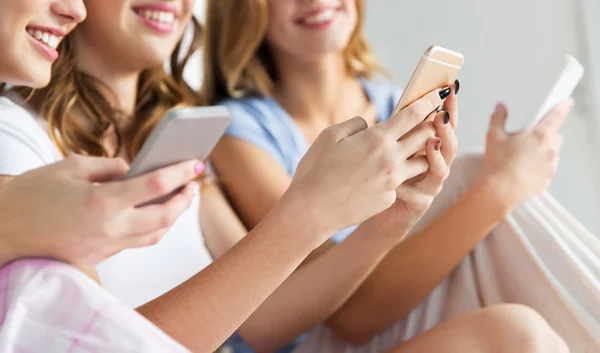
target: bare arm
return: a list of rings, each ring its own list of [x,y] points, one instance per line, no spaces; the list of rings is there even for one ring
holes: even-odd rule
[[[384,237],[375,228],[375,223],[366,221],[346,240],[310,263],[299,269],[276,290],[245,322],[239,330],[241,336],[258,352],[268,352],[273,351],[290,342],[307,330],[322,322],[338,310],[375,268],[385,255],[399,241],[401,237]],[[217,186],[209,185],[203,187],[202,196],[201,221],[206,242],[213,256],[218,257],[246,235],[246,231]],[[350,257],[354,261],[347,261]]]
[[[434,148],[437,138],[429,139],[433,132],[433,125],[423,124],[408,138],[401,140],[410,152],[406,157],[418,150],[427,142],[427,157],[430,162],[428,171],[422,183],[433,186],[433,190],[421,189],[413,189],[413,194],[417,193],[423,197],[407,197],[399,205],[400,209],[393,207],[361,224],[347,239],[298,270],[244,323],[240,330],[241,336],[258,351],[265,352],[272,351],[291,341],[307,330],[324,321],[339,309],[372,272],[389,251],[397,245],[430,203],[431,195],[436,194],[447,173],[447,166],[439,151]],[[215,187],[211,197],[204,193],[205,212],[214,212],[212,203],[218,203],[214,206],[221,216],[202,217],[203,222],[220,221],[226,223],[221,227],[231,230],[230,224],[224,217],[223,198]],[[442,136],[447,137],[447,131],[453,135],[452,129],[443,126],[441,114],[436,121]],[[234,219],[231,224],[235,223],[235,214],[229,209],[230,218]],[[211,243],[210,235],[206,234],[208,243]],[[411,210],[409,214],[401,215],[406,210]],[[397,224],[389,228],[382,225]],[[211,229],[222,228],[211,225]],[[241,229],[239,237],[244,236]],[[225,235],[229,240],[233,237]]]
[[[247,229],[252,229],[264,218],[281,197],[290,185],[291,178],[275,159],[261,149],[249,143],[236,138],[226,136],[219,141],[212,154],[213,164],[219,175],[219,181],[228,197],[237,215],[235,218],[242,221],[242,225]],[[327,240],[324,244],[309,254],[301,266],[305,265],[323,254],[329,249],[333,247],[333,241]],[[228,237],[233,233],[220,230],[222,237],[215,237],[214,243],[221,248],[223,239]],[[221,222],[220,228],[227,227],[226,222]],[[225,245],[230,247],[236,242]],[[219,216],[213,211],[214,216]]]
[[[97,273],[94,267],[89,265],[83,266],[75,265],[74,267],[78,268],[81,271],[95,281],[99,283],[99,279]],[[0,177],[0,192],[9,182],[16,177],[4,175]],[[6,263],[6,262],[14,259],[14,256],[11,256],[0,254],[0,264]],[[0,238],[4,241],[8,241],[7,237],[4,236]],[[5,236],[10,236],[9,234]],[[4,243],[2,247],[4,248]]]
[[[424,300],[438,284],[442,282],[467,255],[508,212],[494,186],[482,183],[473,185],[457,203],[422,231],[408,238],[393,250],[365,282],[338,312],[327,322],[339,335],[353,343],[361,344],[405,316]]]
[[[367,130],[366,123],[362,118],[354,118],[327,129],[317,139],[300,163],[290,187],[265,219],[231,249],[206,269],[166,294],[139,308],[140,312],[173,337],[195,351],[210,351],[215,349],[244,322],[300,264],[303,258],[336,231],[363,222],[389,208],[396,200],[396,189],[405,181],[427,171],[427,165],[421,160],[407,159],[423,145],[423,141],[415,140],[399,142],[398,140],[421,121],[421,111],[411,111],[408,116],[400,116]],[[423,106],[423,111],[430,111],[436,102]],[[340,199],[348,201],[331,212]],[[425,130],[422,135],[431,133]]]
[[[8,233],[7,235],[3,228],[0,232],[1,235],[0,240],[1,244],[0,249],[0,267],[7,263],[15,259],[15,254],[18,253],[15,248],[14,250],[12,244],[9,238],[10,236]],[[14,178],[13,176],[0,175],[0,192],[5,186],[8,182]]]
[[[252,313],[296,268],[310,251],[316,247],[314,235],[321,230],[310,227],[311,222],[301,216],[301,210],[281,207],[274,209],[264,221],[226,253],[205,269],[181,285],[160,297],[140,307],[138,311],[178,341],[194,351],[208,352],[213,351],[233,333]],[[314,234],[306,236],[309,232]]]
[[[255,227],[268,213],[281,197],[290,185],[291,178],[275,159],[261,149],[245,141],[233,137],[225,136],[217,145],[212,153],[213,163],[219,175],[220,181],[230,199],[235,210],[248,229]]]

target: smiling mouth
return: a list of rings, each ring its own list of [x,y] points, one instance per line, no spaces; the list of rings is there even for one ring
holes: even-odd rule
[[[56,50],[61,41],[63,37],[55,34],[49,31],[37,28],[30,27],[26,29],[28,34],[33,38],[50,49]]]
[[[158,24],[170,25],[174,24],[176,18],[175,13],[167,11],[163,11],[147,9],[135,9],[134,12],[139,16],[147,20],[155,22]]]
[[[333,21],[340,9],[338,8],[328,8],[314,14],[306,16],[295,21],[299,24],[309,26],[319,26],[330,23],[332,21]]]

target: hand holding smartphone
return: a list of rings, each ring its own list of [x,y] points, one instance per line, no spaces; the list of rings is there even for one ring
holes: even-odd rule
[[[454,83],[464,62],[464,56],[457,52],[434,45],[428,48],[422,56],[408,83],[405,88],[402,95],[395,108],[393,114],[403,109],[407,106],[434,90],[450,86]]]
[[[162,119],[150,135],[131,165],[124,179],[129,179],[155,170],[164,167],[188,160],[205,160],[218,141],[223,135],[231,120],[228,110],[222,106],[202,107],[178,108],[170,110]],[[179,191],[180,187],[169,195],[139,206],[145,206],[150,204],[163,203]]]

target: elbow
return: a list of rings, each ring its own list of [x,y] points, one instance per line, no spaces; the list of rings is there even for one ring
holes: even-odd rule
[[[365,325],[361,323],[361,320],[350,320],[338,318],[331,318],[326,322],[326,326],[339,338],[350,345],[359,346],[368,342],[375,334],[368,329]]]

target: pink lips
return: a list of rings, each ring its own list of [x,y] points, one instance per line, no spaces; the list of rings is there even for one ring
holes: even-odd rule
[[[149,27],[160,33],[165,34],[169,34],[173,32],[175,28],[174,23],[165,23],[152,19],[146,17],[142,14],[146,11],[155,11],[172,13],[176,19],[178,16],[178,9],[170,4],[162,3],[153,3],[151,4],[145,4],[135,8],[134,10],[136,14],[141,21]]]
[[[26,32],[29,39],[48,60],[52,62],[56,61],[58,59],[59,55],[58,51],[46,45],[32,36]],[[27,29],[32,30],[37,30],[50,33],[58,37],[62,37],[66,36],[66,32],[60,29],[56,28],[45,27],[39,26],[28,26]]]
[[[333,23],[336,18],[339,7],[322,7],[318,8],[312,10],[308,12],[303,16],[297,19],[295,22],[300,25],[312,29],[322,29],[327,27]],[[324,22],[316,23],[307,23],[305,20],[306,18],[314,16],[328,10],[332,10],[336,11],[336,15],[334,15],[331,19]]]

